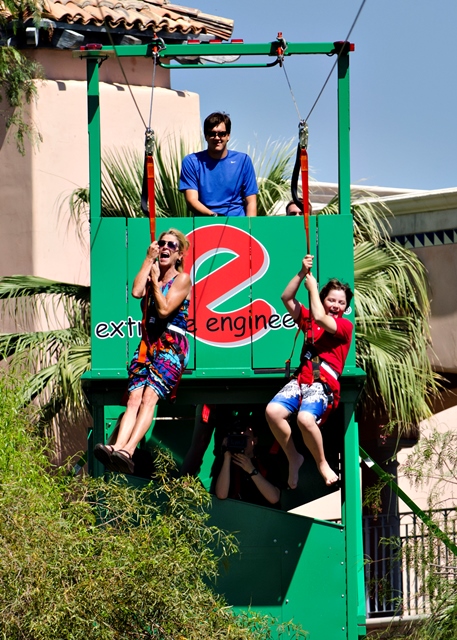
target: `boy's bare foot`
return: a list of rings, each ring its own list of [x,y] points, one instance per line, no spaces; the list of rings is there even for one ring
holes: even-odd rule
[[[295,489],[298,485],[299,471],[300,468],[303,463],[304,459],[301,454],[297,453],[297,456],[293,460],[289,460],[289,470],[288,485],[291,489]]]
[[[331,486],[338,482],[338,477],[335,472],[334,472],[326,461],[319,465],[319,470],[327,486]]]

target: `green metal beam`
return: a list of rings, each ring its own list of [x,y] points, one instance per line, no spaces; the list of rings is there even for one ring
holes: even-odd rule
[[[91,220],[101,217],[101,138],[100,115],[99,76],[99,64],[97,59],[87,59],[87,91],[88,113],[89,155],[89,179],[90,189],[89,193],[90,205],[90,216]]]
[[[342,521],[346,528],[347,596],[347,618],[348,640],[355,640],[366,633],[365,622],[366,618],[362,526],[362,504],[358,453],[358,428],[354,418],[354,404],[345,403],[344,408],[346,429],[344,437],[344,487],[342,509]]]
[[[435,524],[428,514],[423,511],[398,485],[395,481],[392,475],[386,472],[366,453],[362,447],[359,447],[360,455],[365,464],[379,476],[381,480],[387,484],[396,494],[429,528],[434,535],[443,542],[448,549],[455,555],[457,555],[457,547],[453,541]]]
[[[277,40],[269,43],[249,44],[235,42],[231,43],[167,44],[157,52],[160,58],[167,58],[197,56],[253,56],[257,55],[262,56],[266,55],[276,57],[279,41]],[[152,57],[154,43],[140,45],[105,46],[98,50],[73,51],[73,57],[97,58],[106,54],[121,57]],[[336,52],[335,43],[286,43],[285,56],[297,55],[324,54],[328,55]]]
[[[350,214],[351,210],[350,205],[351,201],[350,184],[350,111],[349,107],[350,103],[349,82],[349,55],[347,53],[340,55],[338,61],[338,153],[339,191],[338,195],[339,199],[339,214]]]

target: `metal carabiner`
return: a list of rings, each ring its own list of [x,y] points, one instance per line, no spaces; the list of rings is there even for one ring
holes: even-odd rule
[[[287,49],[287,44],[283,37],[282,32],[278,32],[277,38],[278,46],[276,51],[277,53],[277,59],[276,63],[279,63],[280,68],[281,67],[283,66],[284,58],[285,53]]]
[[[307,121],[301,120],[299,123],[299,142],[300,148],[305,149],[307,149],[308,143],[308,126],[306,122]]]
[[[154,151],[155,141],[155,137],[154,132],[151,128],[147,127],[145,133],[145,154],[149,156],[152,156]]]
[[[156,36],[155,35],[152,41],[151,40],[152,50],[152,57],[156,63],[158,62],[159,58],[159,52],[165,49],[166,45],[163,39]]]

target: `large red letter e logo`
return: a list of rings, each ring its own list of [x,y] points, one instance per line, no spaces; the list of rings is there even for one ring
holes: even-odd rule
[[[253,237],[241,229],[224,225],[216,224],[198,228],[187,235],[190,245],[184,269],[191,275],[193,283],[192,298],[189,311],[189,317],[194,319],[196,329],[195,338],[213,346],[228,347],[242,346],[258,339],[269,330],[268,319],[276,310],[263,299],[251,300],[251,285],[265,274],[269,265],[269,256],[264,246]],[[239,307],[222,312],[217,309],[236,295],[246,289],[246,303]],[[199,277],[199,269],[206,263],[204,274]],[[206,264],[209,259],[215,263],[213,269],[211,264]],[[232,257],[227,261],[221,261],[221,257]]]

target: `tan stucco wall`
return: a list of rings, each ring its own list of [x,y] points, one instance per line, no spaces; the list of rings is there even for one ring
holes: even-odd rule
[[[111,83],[117,83],[125,86],[125,75],[130,85],[150,87],[152,83],[153,71],[152,60],[146,60],[142,58],[135,58],[123,57],[119,59],[109,58],[102,63],[99,69],[100,82]],[[67,80],[86,81],[86,62],[78,57],[73,57],[73,52],[68,50],[48,49],[40,49],[35,51],[29,51],[28,56],[38,61],[44,67],[47,79],[61,81]],[[171,88],[170,79],[170,71],[157,66],[155,73],[155,86],[166,88]]]
[[[427,269],[430,282],[432,299],[431,304],[431,319],[430,323],[433,349],[429,352],[431,363],[439,371],[457,373],[457,245],[453,244],[419,248],[413,249]]]
[[[68,227],[68,196],[75,187],[88,185],[88,148],[86,82],[82,80],[55,79],[47,81],[39,87],[39,100],[31,109],[32,117],[44,139],[39,149],[31,149],[28,143],[25,157],[18,154],[10,135],[0,128],[0,182],[2,190],[0,201],[0,217],[2,228],[0,236],[0,275],[31,274],[73,282],[89,283],[89,262],[87,248],[83,251],[72,226]],[[145,128],[126,85],[109,82],[100,82],[100,95],[102,126],[102,148],[130,146],[143,153]],[[154,93],[152,125],[158,138],[183,134],[193,141],[200,140],[199,95],[158,87]],[[54,79],[59,76],[59,61],[61,65],[60,78],[68,77],[70,68],[82,70],[80,74],[85,75],[85,62],[71,59],[71,52],[57,52],[55,56],[45,50],[42,57]],[[150,87],[132,86],[132,91],[144,120],[148,123],[151,93]],[[151,61],[140,60],[135,63],[136,77],[151,80]],[[101,77],[116,78],[119,70],[112,59],[101,65]],[[169,85],[168,71],[159,70],[164,85]],[[131,77],[128,64],[126,70],[131,83]]]
[[[431,287],[431,329],[433,348],[429,353],[432,364],[437,370],[457,374],[457,283],[455,275],[457,271],[457,246],[453,229],[457,229],[457,187],[428,192],[413,192],[387,197],[383,199],[393,216],[389,218],[392,236],[398,236],[414,234],[429,234],[430,237],[423,236],[419,242],[414,242],[414,250],[427,269]],[[446,238],[441,237],[440,244],[437,237],[433,240],[434,232],[447,231]]]
[[[405,477],[404,470],[408,456],[412,454],[414,450],[403,450],[396,456],[399,463],[398,476],[398,481],[399,485],[411,499],[415,501],[418,506],[424,510],[429,508],[428,498],[436,487],[437,478],[443,475],[437,470],[436,479],[417,486]],[[421,434],[423,438],[429,436],[435,429],[441,433],[457,430],[457,405],[435,414],[432,418],[422,422],[420,426],[421,430]],[[439,485],[439,503],[435,502],[432,506],[435,508],[443,508],[455,506],[457,497],[457,484],[455,478],[450,478],[449,482],[444,482]],[[401,512],[406,512],[411,511],[409,507],[399,500],[399,507]]]

